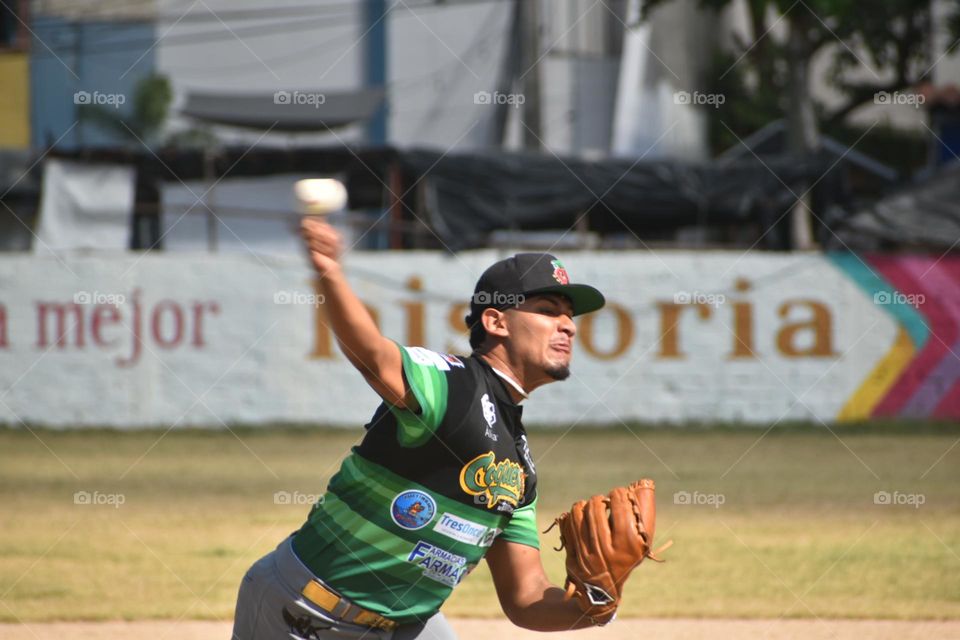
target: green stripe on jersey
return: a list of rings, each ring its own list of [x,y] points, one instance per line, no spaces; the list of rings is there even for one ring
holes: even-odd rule
[[[419,569],[410,562],[398,562],[395,556],[384,554],[375,547],[353,541],[345,544],[344,541],[351,539],[351,532],[332,519],[324,517],[312,521],[294,538],[294,549],[299,558],[316,573],[314,566],[319,565],[325,567],[319,577],[357,605],[401,622],[406,622],[431,616],[449,595],[451,587],[423,578]],[[311,556],[303,547],[321,550]]]
[[[390,410],[398,420],[398,442],[405,447],[414,447],[422,445],[431,437],[442,421],[446,412],[448,388],[445,373],[438,368],[437,364],[426,364],[416,361],[406,347],[398,345],[401,353],[404,374],[420,408],[419,414],[391,406]]]
[[[329,489],[337,492],[342,498],[345,492],[361,491],[367,499],[372,501],[387,500],[387,506],[398,493],[414,489],[428,493],[437,503],[438,512],[451,512],[485,526],[503,528],[509,517],[496,512],[487,511],[485,507],[471,507],[436,493],[424,486],[412,481],[406,480],[382,466],[368,460],[357,454],[354,447],[354,452],[343,461],[340,472],[331,479]]]
[[[349,539],[340,540],[341,544],[347,547],[352,551],[356,551],[364,546],[372,547],[389,556],[405,556],[409,551],[411,542],[415,543],[398,534],[402,530],[395,526],[398,531],[387,530],[367,519],[362,515],[354,511],[343,502],[333,492],[328,492],[324,497],[323,503],[317,507],[326,517],[317,517],[324,523],[334,522],[341,528],[349,532]],[[403,532],[411,533],[415,536],[417,532]]]
[[[396,556],[382,551],[380,547],[366,544],[356,538],[353,531],[343,527],[341,522],[324,514],[312,514],[308,524],[301,533],[297,534],[294,545],[298,555],[304,563],[311,567],[319,563],[324,567],[324,572],[317,575],[329,583],[337,582],[336,587],[340,587],[338,578],[356,573],[366,575],[371,586],[376,589],[380,581],[390,584],[406,582],[417,578],[402,565],[397,565]],[[374,574],[380,577],[378,581]]]
[[[537,497],[531,503],[519,509],[515,510],[512,517],[504,530],[497,538],[522,544],[540,549],[539,537],[536,520],[536,511]]]
[[[354,451],[343,462],[340,470],[331,480],[327,493],[311,512],[307,523],[294,538],[294,549],[303,563],[320,578],[358,605],[400,622],[424,619],[438,610],[466,569],[476,565],[486,552],[492,536],[495,529],[509,528],[510,516],[488,512],[437,494],[417,483],[403,479],[380,465],[370,462]],[[418,490],[430,496],[437,508],[427,525],[419,529],[402,528],[394,519],[391,506],[398,494]],[[515,527],[513,539],[527,541],[537,539],[533,509],[527,509],[527,525]]]

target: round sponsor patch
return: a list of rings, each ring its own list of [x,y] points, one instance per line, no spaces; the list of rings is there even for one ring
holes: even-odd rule
[[[424,492],[417,490],[408,490],[397,495],[391,505],[391,516],[394,522],[403,529],[416,530],[425,527],[434,517],[436,513],[436,504],[433,498]]]

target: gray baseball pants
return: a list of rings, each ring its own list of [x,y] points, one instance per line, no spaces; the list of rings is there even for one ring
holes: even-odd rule
[[[292,548],[292,537],[282,542],[277,548],[253,564],[242,580],[237,601],[232,640],[340,640],[349,638],[359,640],[456,640],[457,636],[442,614],[438,613],[424,622],[401,625],[393,631],[385,631],[340,621],[302,596],[301,590],[309,581],[317,578],[297,557]]]

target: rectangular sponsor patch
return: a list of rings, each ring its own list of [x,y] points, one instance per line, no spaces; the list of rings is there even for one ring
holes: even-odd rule
[[[442,371],[450,371],[450,364],[438,353],[422,347],[404,347],[413,362],[422,365],[435,367]]]
[[[482,538],[478,544],[478,546],[483,547],[488,547],[492,545],[498,535],[502,533],[502,529],[496,528],[490,528],[487,532]]]
[[[434,526],[434,531],[451,538],[468,544],[484,546],[479,543],[484,540],[489,528],[468,520],[461,518],[449,513],[443,513]]]
[[[447,551],[421,540],[415,546],[408,556],[407,561],[413,563],[422,569],[423,576],[451,587],[455,587],[469,571],[465,557]]]

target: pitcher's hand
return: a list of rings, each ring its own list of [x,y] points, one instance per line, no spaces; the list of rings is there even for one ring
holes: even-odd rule
[[[342,243],[340,235],[335,229],[322,218],[317,216],[306,216],[301,221],[301,232],[310,260],[318,274],[322,277],[334,270],[339,269],[339,260],[342,249]]]

